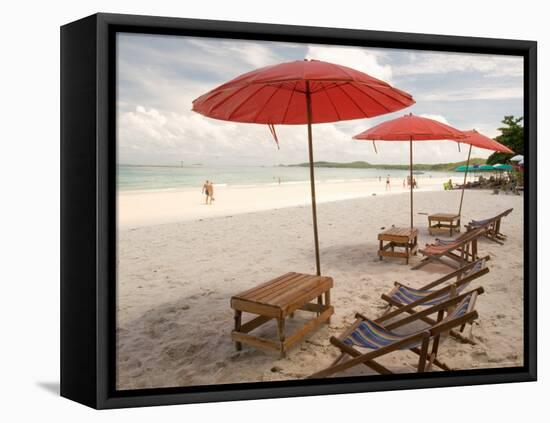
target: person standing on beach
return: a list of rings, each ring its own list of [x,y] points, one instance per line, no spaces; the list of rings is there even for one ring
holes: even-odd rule
[[[386,178],[386,190],[391,190],[390,179],[390,175],[388,174]]]
[[[207,190],[209,198],[209,204],[212,205],[212,203],[214,200],[214,192],[213,181],[209,181],[207,185]]]
[[[210,181],[206,180],[202,187],[202,194],[205,194],[206,198],[205,199],[205,204],[208,204],[209,202],[209,182]]]

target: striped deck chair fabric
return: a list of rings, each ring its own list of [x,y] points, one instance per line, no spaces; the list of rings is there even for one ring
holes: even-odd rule
[[[345,338],[343,342],[348,345],[353,345],[364,348],[373,349],[377,349],[394,343],[410,336],[412,334],[400,335],[388,330],[371,320],[365,320],[360,322],[356,329]],[[409,349],[418,346],[422,341],[417,341],[410,345],[404,345],[399,349]]]
[[[418,331],[414,333],[402,334],[398,334],[386,329],[372,320],[368,319],[360,322],[358,326],[348,335],[342,341],[348,345],[371,349],[377,349],[387,346],[418,333],[422,332],[423,330]],[[473,295],[468,295],[458,304],[456,308],[443,319],[440,323],[460,317],[470,311],[470,305]],[[409,345],[404,345],[399,349],[410,349],[419,346],[422,341],[417,341]]]
[[[457,241],[456,239],[452,239],[446,240],[437,238],[436,241],[435,245],[444,246],[453,245],[451,244],[457,243]]]
[[[405,305],[409,304],[422,299],[440,290],[441,289],[416,289],[400,284],[388,295],[393,299]],[[478,260],[472,267],[463,273],[463,278],[467,277],[482,270],[485,266],[485,260]],[[441,295],[436,297],[429,301],[423,302],[422,305],[436,305],[450,298],[451,292],[446,292]],[[455,296],[459,294],[470,284],[466,283],[457,287]]]
[[[479,220],[473,220],[468,224],[471,226],[475,228],[476,227],[480,227],[485,225],[489,223],[494,219],[492,218],[487,218],[489,219]]]

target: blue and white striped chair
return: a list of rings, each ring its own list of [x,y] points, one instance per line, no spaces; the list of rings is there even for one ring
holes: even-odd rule
[[[330,342],[341,350],[341,355],[328,367],[309,376],[309,378],[323,378],[345,370],[360,364],[364,365],[382,374],[389,374],[393,372],[375,360],[387,354],[401,350],[409,350],[418,355],[417,372],[430,371],[434,365],[443,370],[451,370],[448,366],[437,359],[437,355],[441,340],[452,329],[467,324],[473,323],[478,317],[475,306],[478,295],[483,293],[482,287],[456,296],[431,307],[427,309],[386,325],[358,314],[354,323],[339,337],[331,337]],[[419,330],[414,330],[408,333],[396,333],[394,329],[416,322],[424,315],[428,315],[437,313],[438,317],[434,324]],[[362,352],[365,348],[371,352]]]
[[[382,322],[395,318],[403,313],[414,314],[418,307],[423,307],[436,305],[463,292],[473,281],[488,273],[489,269],[486,264],[490,257],[488,256],[468,264],[430,283],[419,288],[413,288],[395,281],[394,287],[390,292],[382,295],[382,299],[388,303],[388,307],[383,315],[376,320]],[[471,338],[466,338],[459,333],[452,331],[450,335],[464,342],[474,343]],[[430,316],[426,316],[421,319],[428,324],[434,324],[435,321]],[[460,332],[463,332],[464,328],[462,326]]]

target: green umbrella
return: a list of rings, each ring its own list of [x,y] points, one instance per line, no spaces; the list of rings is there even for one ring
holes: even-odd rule
[[[513,166],[512,166],[508,164],[497,164],[492,167],[496,170],[503,171],[509,171],[513,170]]]
[[[490,165],[480,165],[468,166],[462,165],[455,168],[455,171],[460,172],[470,172],[489,171],[494,171],[495,169]]]

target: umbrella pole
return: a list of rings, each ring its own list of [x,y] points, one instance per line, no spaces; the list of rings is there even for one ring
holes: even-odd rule
[[[460,219],[463,202],[466,180],[468,172],[470,158],[472,149],[472,145],[470,144],[468,156],[466,166],[463,184],[460,201],[459,210],[458,214]]]
[[[410,180],[410,228],[413,229],[413,154],[412,137],[410,137],[410,176],[409,174]]]
[[[320,276],[321,275],[320,260],[319,248],[316,205],[315,185],[314,166],[313,151],[312,138],[312,129],[311,124],[312,120],[311,101],[311,96],[309,86],[309,81],[306,81],[306,95],[307,115],[308,125],[307,123],[308,133],[308,142],[309,162],[310,178],[311,194],[312,206],[313,224],[314,236],[315,250],[316,270],[316,274]]]

